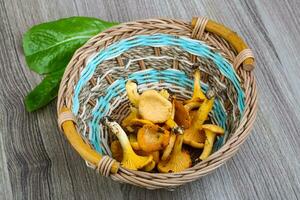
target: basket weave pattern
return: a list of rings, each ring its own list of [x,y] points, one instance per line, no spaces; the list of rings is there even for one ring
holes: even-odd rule
[[[102,175],[109,176],[114,180],[152,189],[163,188],[172,188],[194,180],[212,171],[221,165],[236,152],[249,134],[256,115],[257,105],[257,96],[255,80],[252,72],[241,65],[248,58],[253,58],[252,52],[247,49],[239,51],[231,44],[217,34],[205,30],[208,21],[207,18],[198,18],[195,25],[178,20],[166,19],[154,19],[125,23],[101,33],[90,40],[84,46],[77,50],[65,71],[59,90],[58,106],[59,122],[67,137],[73,146],[87,162],[88,165],[98,170]],[[108,104],[99,101],[99,97],[107,95],[108,89],[121,85],[122,78],[138,79],[140,92],[150,88],[157,89],[167,88],[180,99],[186,99],[191,96],[192,86],[192,75],[195,67],[199,67],[202,72],[202,83],[204,92],[208,86],[214,88],[219,95],[214,107],[211,117],[214,122],[226,128],[227,135],[220,139],[214,153],[206,160],[196,164],[192,167],[179,173],[172,173],[162,174],[128,170],[117,166],[117,173],[111,173],[116,162],[110,156],[109,143],[112,138],[108,130],[97,123],[91,125],[96,116],[97,110],[101,110],[101,106],[109,105],[106,114],[111,116],[119,122],[129,113],[129,104],[126,95],[120,91],[116,90],[117,94]],[[119,55],[99,63],[94,70],[91,77],[87,77],[85,82],[79,87],[88,68],[88,65],[96,59],[96,54],[110,47],[114,44],[128,40],[133,42],[144,36],[155,37],[164,37],[185,38],[192,38],[196,40],[200,40],[202,44],[208,47],[213,54],[218,55],[229,64],[234,73],[230,77],[224,76],[213,59],[197,56],[176,45],[156,45],[149,46],[138,45],[123,52]],[[75,126],[73,130],[89,148],[88,152],[82,150],[82,141],[78,142],[71,139],[74,135],[68,133],[68,129],[64,127],[67,121],[69,126]],[[242,93],[236,88],[240,85]],[[238,80],[238,85],[231,79]],[[107,156],[98,156],[99,153]],[[73,122],[77,121],[76,126]]]

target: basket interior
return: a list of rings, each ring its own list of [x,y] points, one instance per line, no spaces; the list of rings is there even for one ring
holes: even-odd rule
[[[218,137],[214,147],[214,152],[223,145],[237,127],[244,110],[244,92],[241,85],[241,81],[224,53],[218,51],[214,48],[201,41],[188,38],[164,34],[156,34],[152,35],[140,35],[120,40],[103,49],[91,56],[81,74],[74,91],[72,111],[77,118],[77,126],[78,130],[82,135],[92,146],[97,151],[102,154],[111,155],[109,145],[112,135],[100,122],[101,118],[105,116],[110,116],[118,122],[128,115],[130,106],[125,89],[125,84],[127,80],[135,80],[138,84],[138,88],[139,92],[150,89],[167,89],[173,93],[179,99],[185,100],[191,97],[193,89],[193,73],[196,65],[201,71],[201,85],[204,92],[210,87],[214,89],[217,95],[211,116],[212,121],[225,129],[225,135]],[[193,61],[191,61],[191,55],[195,56]]]

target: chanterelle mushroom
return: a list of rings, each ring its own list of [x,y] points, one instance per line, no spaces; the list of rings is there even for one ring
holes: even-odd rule
[[[152,162],[147,165],[140,170],[146,171],[148,172],[153,170],[158,162],[159,162],[159,151],[149,152],[147,152],[140,150],[135,152],[137,153],[137,154],[142,156],[146,156],[151,155],[153,156],[153,158]]]
[[[143,156],[147,156],[152,155],[153,157],[153,161],[156,163],[158,163],[160,159],[159,157],[160,155],[159,151],[147,152],[146,152],[142,150],[138,150],[136,151],[135,151],[138,155]]]
[[[176,137],[176,136],[173,132],[170,137],[169,142],[165,149],[164,148],[163,153],[161,159],[163,161],[168,160],[173,149],[175,143]]]
[[[202,91],[200,83],[200,77],[201,79],[200,71],[198,68],[196,71],[195,69],[194,78],[194,84],[193,95],[191,99],[186,101],[185,103],[187,104],[192,103],[199,102],[203,102],[206,98],[203,92]]]
[[[127,80],[126,87],[125,85],[127,94],[129,100],[133,106],[137,107],[138,105],[140,96],[137,90],[137,84],[130,80],[128,82]]]
[[[214,96],[211,91],[208,91],[208,96],[201,105],[197,112],[197,113],[196,117],[192,120],[192,123],[190,127],[184,131],[184,143],[189,145],[195,148],[203,148],[204,146],[205,139],[205,135],[199,131],[202,129],[202,126],[206,119],[207,120],[209,112],[212,110],[214,102]]]
[[[172,113],[172,103],[158,93],[157,91],[153,90],[149,90],[143,92],[139,99],[138,109],[140,114],[142,118],[153,122],[154,123],[162,123],[168,120],[170,117]]]
[[[130,144],[135,151],[137,150],[141,150],[141,149],[137,141],[137,139],[136,134],[129,134],[129,140]]]
[[[171,114],[169,118],[165,123],[166,127],[170,128],[173,133],[183,134],[183,131],[181,127],[176,123],[174,119],[175,119],[176,107],[176,100],[174,96],[172,103],[172,110]]]
[[[144,125],[143,127],[138,130],[137,136],[137,140],[140,147],[143,151],[147,152],[151,152],[161,150],[167,146],[169,141],[170,133],[170,132],[164,129],[163,129],[156,125]]]
[[[191,119],[189,114],[189,110],[186,109],[182,103],[183,102],[177,101],[175,98],[174,102],[175,106],[175,114],[174,121],[180,126],[186,129],[186,128],[190,127],[191,123]]]
[[[209,130],[217,134],[224,134],[224,132],[225,132],[223,128],[214,124],[203,124],[202,127],[203,130]]]
[[[201,102],[191,102],[189,103],[184,105],[184,107],[187,111],[191,111],[191,110],[199,108],[201,104]]]
[[[153,170],[155,168],[156,164],[156,163],[153,159],[150,163],[141,169],[143,171],[149,172]]]
[[[224,129],[216,125],[210,124],[204,124],[206,125],[202,125],[202,129],[206,132],[205,133],[206,138],[204,148],[199,158],[202,160],[203,160],[207,159],[210,154],[211,154],[213,147],[214,142],[216,137],[216,134],[224,134]]]
[[[131,107],[131,111],[129,115],[125,118],[124,118],[122,122],[122,126],[126,128],[129,132],[133,132],[133,130],[132,126],[136,125],[141,126],[148,124],[149,125],[155,125],[154,123],[148,120],[142,119],[139,118],[138,112],[137,108],[133,107]]]
[[[133,107],[130,108],[131,111],[129,115],[122,120],[122,126],[126,128],[129,132],[133,132],[133,128],[131,127],[132,123],[132,119],[133,120],[138,118],[138,112],[137,108]]]
[[[153,158],[150,154],[150,156],[138,156],[133,150],[126,134],[119,124],[115,122],[111,121],[109,121],[106,117],[103,121],[117,137],[122,147],[123,153],[123,158],[121,162],[121,166],[128,169],[137,170],[142,168],[148,164],[152,162]]]
[[[160,161],[157,166],[158,171],[164,173],[179,172],[190,167],[192,163],[190,155],[187,151],[182,151],[183,135],[177,135],[176,138],[175,144],[169,160],[164,161]]]

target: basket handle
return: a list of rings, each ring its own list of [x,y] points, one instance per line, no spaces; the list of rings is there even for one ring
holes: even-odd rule
[[[235,50],[237,51],[238,55],[236,58],[237,62],[233,62],[238,64],[239,66],[242,62],[243,64],[243,69],[247,71],[250,71],[254,69],[254,57],[251,51],[248,46],[241,37],[238,36],[238,34],[227,27],[214,21],[209,19],[205,21],[205,23],[204,24],[200,17],[193,17],[191,23],[191,24],[194,29],[196,25],[199,19],[200,19],[205,28],[206,31],[214,33],[219,36],[223,38],[232,45]]]
[[[77,131],[75,127],[74,121],[72,119],[67,117],[68,118],[62,119],[61,116],[65,113],[71,114],[70,108],[64,107],[61,110],[60,115],[58,118],[59,123],[67,139],[73,147],[80,155],[83,159],[92,164],[96,166],[113,174],[117,173],[117,172],[119,168],[119,164],[117,161],[110,159],[109,161],[106,156],[101,155],[90,147],[90,145],[83,141],[82,137],[80,135]],[[104,174],[109,175],[109,173],[105,172],[101,174]],[[109,164],[106,164],[102,161],[107,161],[105,162]],[[104,166],[99,166],[101,165],[106,165]]]

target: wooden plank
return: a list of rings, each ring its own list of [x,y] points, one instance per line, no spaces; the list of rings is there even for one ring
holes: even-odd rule
[[[9,177],[6,155],[3,146],[3,140],[1,136],[0,138],[0,162],[1,160],[0,167],[0,199],[12,199],[11,183]],[[5,135],[1,132],[0,133],[1,135]],[[1,127],[3,127],[2,125]]]
[[[244,1],[227,1],[223,0],[209,1],[169,1],[165,0],[143,1],[66,0],[40,1],[29,0],[25,1],[0,1],[0,20],[1,24],[0,35],[0,72],[0,128],[0,199],[161,199],[300,199],[300,163],[298,158],[300,154],[300,139],[298,135],[300,127],[300,112],[299,105],[300,91],[298,87],[300,83],[299,53],[300,40],[299,1],[285,1],[275,0],[271,2],[266,0]],[[257,66],[255,70],[259,91],[260,108],[253,132],[236,156],[213,173],[194,182],[178,188],[173,192],[164,190],[150,191],[128,185],[121,185],[109,179],[98,176],[95,172],[88,168],[59,132],[56,125],[55,102],[35,113],[28,113],[24,110],[23,99],[27,92],[31,89],[40,81],[40,77],[29,71],[24,61],[21,46],[21,36],[33,24],[74,15],[86,15],[113,21],[130,21],[143,18],[162,17],[169,17],[190,20],[192,16],[205,15],[228,26],[239,33],[253,49],[257,59]]]
[[[4,118],[3,120],[4,115],[1,114],[0,117],[0,169],[0,199],[11,199],[13,198],[12,193],[12,189],[8,170],[8,166],[7,157],[4,145],[4,139],[7,133],[5,133],[7,130],[6,124],[4,122]],[[1,26],[0,33],[1,37],[0,38],[0,47],[2,47],[5,45],[3,40],[2,37],[3,34],[2,27],[5,23],[4,7],[2,6],[0,1],[0,22]],[[4,92],[2,88],[0,90],[0,113],[6,113],[6,111],[2,105],[4,104],[4,98],[3,100]],[[0,61],[1,65],[5,63],[3,61],[2,63],[2,58],[4,55],[4,51],[0,51]],[[0,68],[2,72],[2,68],[0,67]]]

